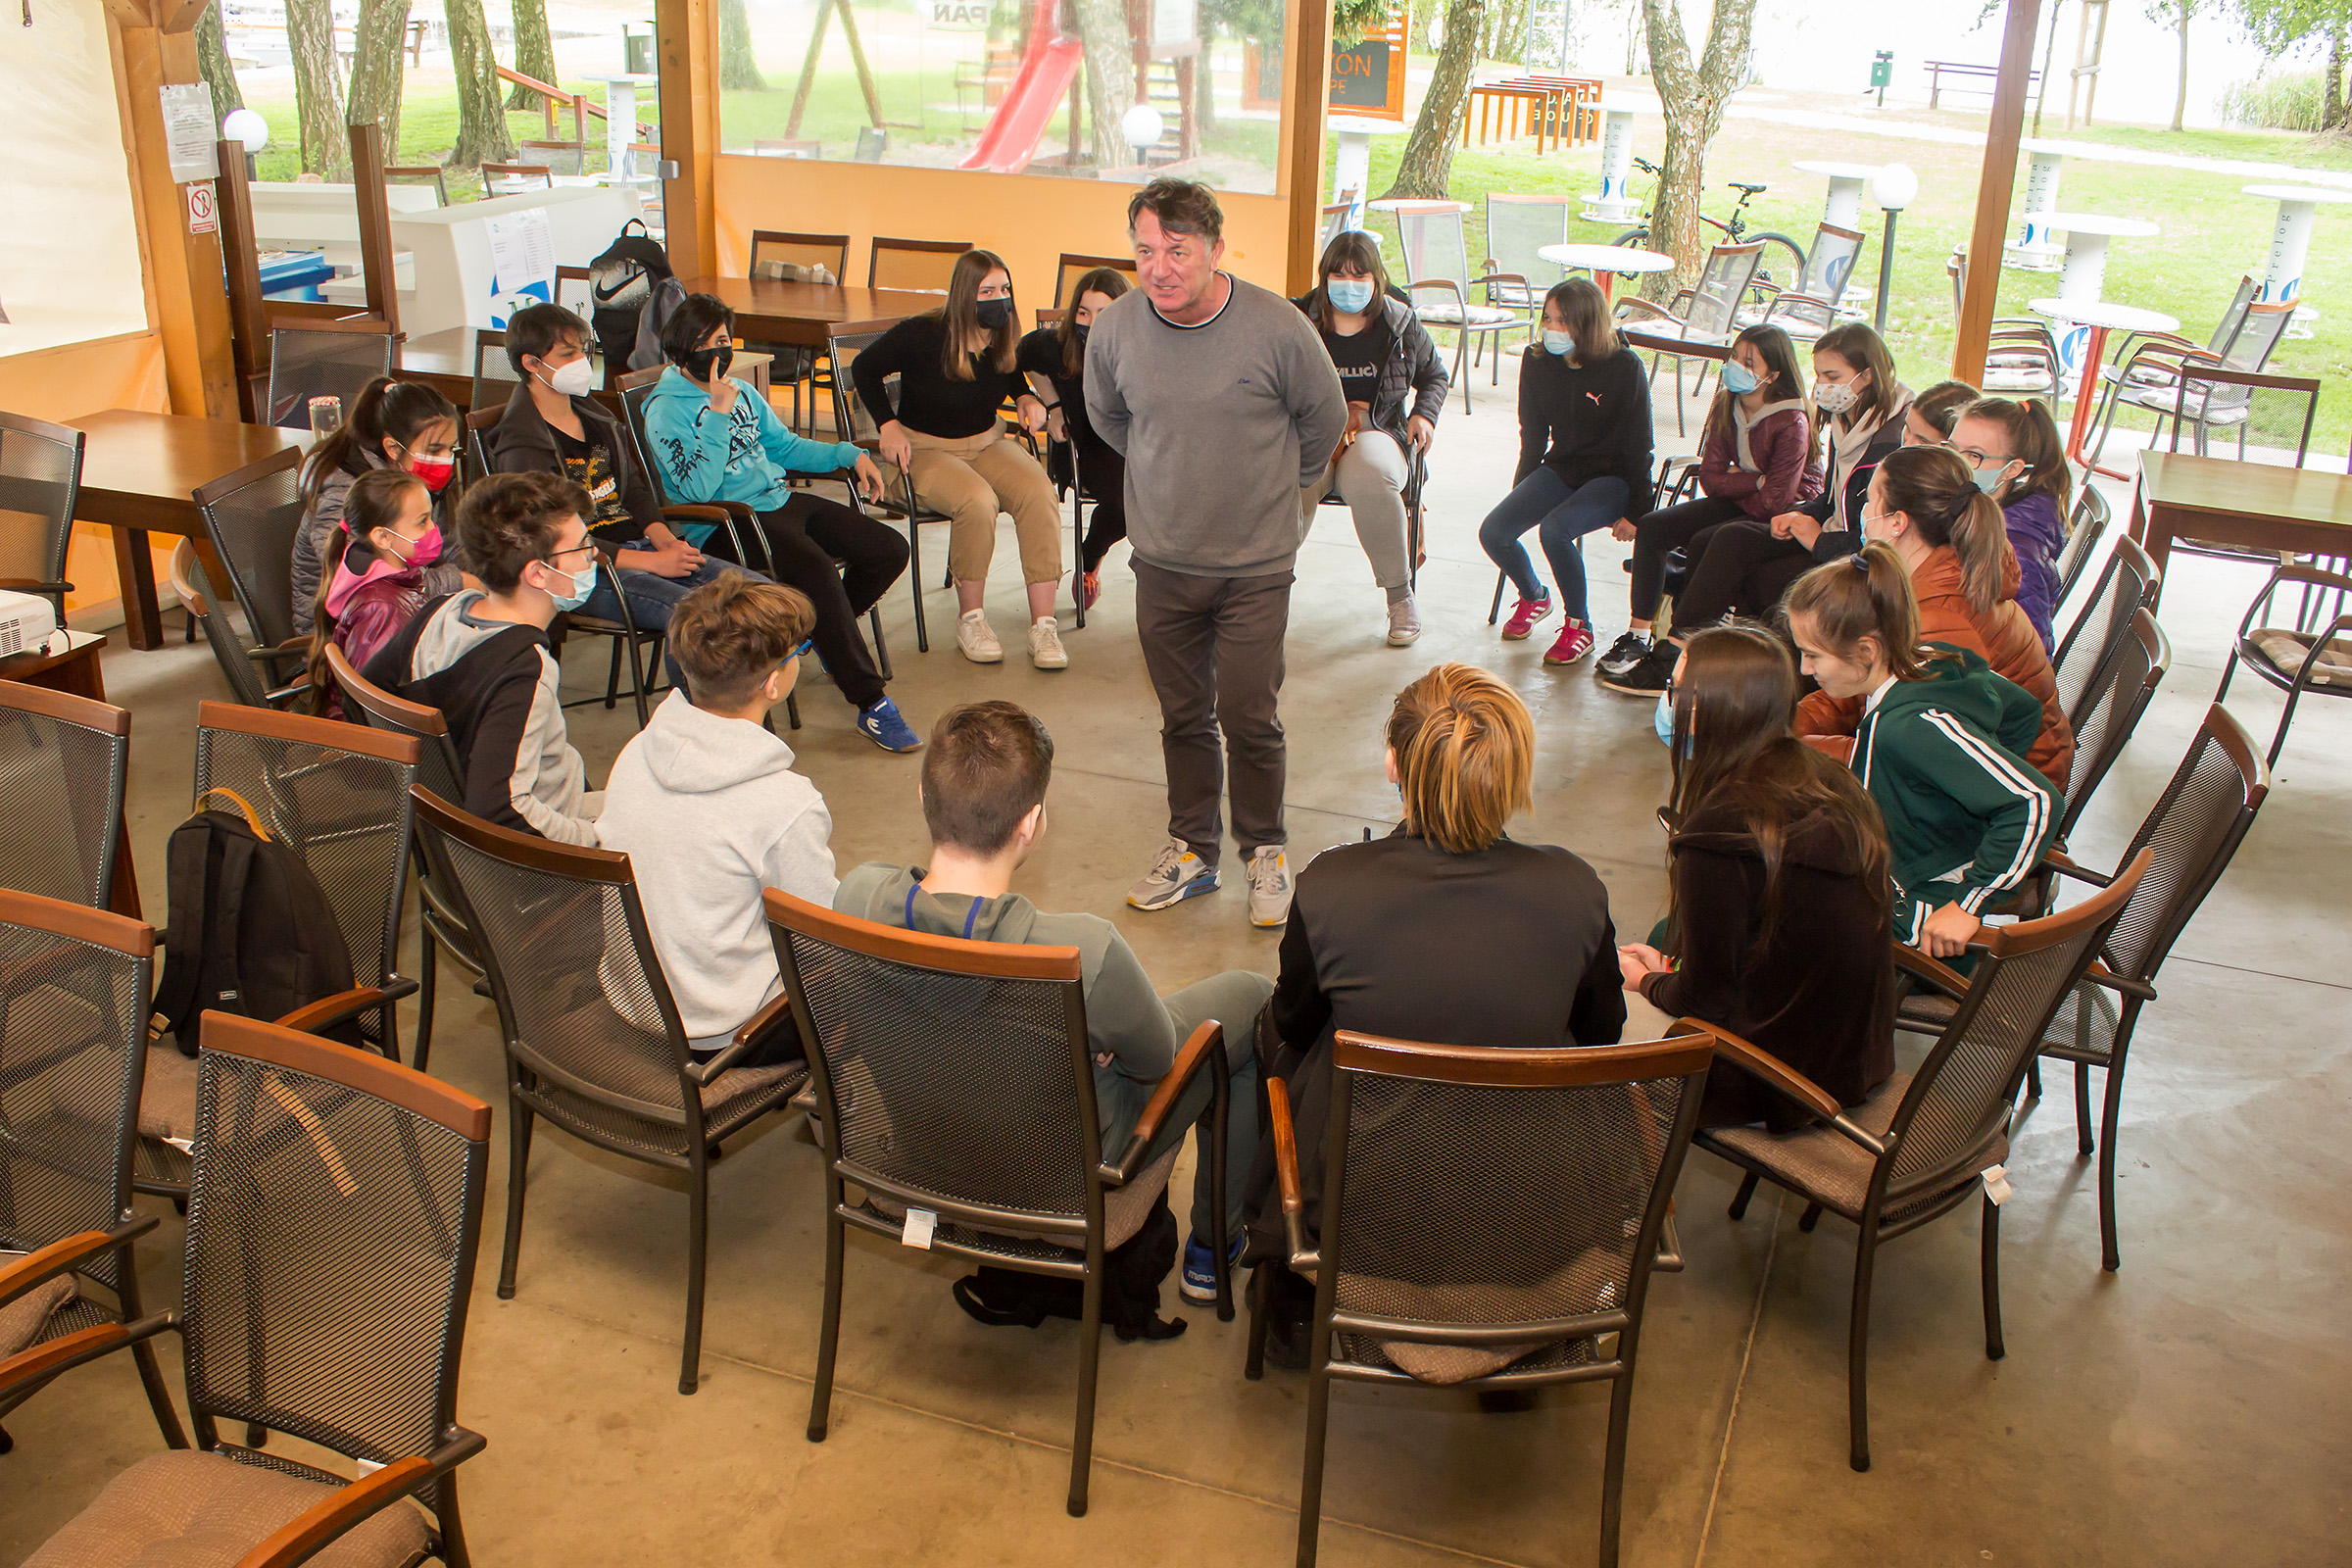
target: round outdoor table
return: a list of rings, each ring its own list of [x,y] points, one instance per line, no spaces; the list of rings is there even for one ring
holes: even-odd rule
[[[1332,200],[1337,201],[1341,192],[1352,189],[1355,193],[1348,222],[1349,229],[1362,229],[1365,209],[1371,140],[1374,135],[1404,133],[1409,127],[1402,124],[1336,115],[1327,122],[1336,146]]]
[[[1393,197],[1371,201],[1365,204],[1370,210],[1392,214],[1406,210],[1414,211],[1470,213],[1473,209],[1471,204],[1457,201]]]
[[[2059,270],[2065,250],[2052,240],[2048,215],[2056,210],[2066,143],[2026,139],[2018,145],[2032,156],[2023,207],[2024,233],[2005,247],[2006,264],[2028,270],[2049,271]]]
[[[2062,365],[2069,360],[2069,347],[2074,345],[2079,368],[2076,383],[2075,407],[2066,449],[2069,458],[2081,464],[2108,331],[2116,329],[2145,332],[2175,332],[2180,324],[2177,318],[2158,312],[2096,300],[2044,298],[2029,301],[2031,310],[2064,325],[2059,335]]]
[[[2321,204],[2352,202],[2352,191],[2278,184],[2255,184],[2242,187],[2244,194],[2278,201],[2279,213],[2276,222],[2263,285],[2255,298],[2268,302],[2299,297],[2316,208]]]
[[[1543,259],[1566,267],[1591,270],[1606,297],[1613,297],[1613,277],[1619,274],[1640,274],[1671,270],[1676,264],[1674,258],[1662,253],[1631,247],[1577,243],[1539,246],[1537,254]]]
[[[1879,172],[1879,167],[1832,161],[1807,160],[1794,162],[1792,167],[1800,172],[1825,176],[1830,183],[1822,221],[1833,226],[1859,231],[1862,197],[1868,183]]]
[[[2159,234],[2159,226],[2146,220],[2083,213],[2054,212],[2043,215],[2049,230],[2064,231],[2068,237],[2058,292],[2060,299],[2076,303],[2093,303],[2101,299],[2108,239],[2117,236],[2145,237]]]

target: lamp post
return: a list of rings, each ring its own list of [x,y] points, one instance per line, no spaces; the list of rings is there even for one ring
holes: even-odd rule
[[[254,156],[269,144],[270,136],[268,122],[264,117],[249,107],[232,111],[221,120],[220,130],[223,138],[240,142],[245,149],[248,180],[258,177]]]
[[[1148,103],[1139,103],[1125,113],[1120,122],[1122,139],[1135,149],[1138,168],[1148,168],[1148,149],[1157,144],[1165,129],[1164,117]]]
[[[1872,177],[1869,186],[1872,198],[1882,209],[1884,217],[1881,245],[1880,270],[1874,320],[1875,329],[1883,334],[1886,327],[1888,303],[1898,216],[1918,195],[1919,181],[1916,172],[1903,164],[1885,165]]]

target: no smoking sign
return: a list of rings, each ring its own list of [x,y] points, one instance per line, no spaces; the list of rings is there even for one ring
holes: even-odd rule
[[[196,182],[186,185],[186,211],[188,231],[192,236],[217,232],[219,227],[214,185],[209,182]]]

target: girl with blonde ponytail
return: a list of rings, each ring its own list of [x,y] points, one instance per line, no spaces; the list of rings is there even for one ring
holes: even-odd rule
[[[1907,447],[1884,457],[1870,479],[1861,518],[1865,539],[1888,546],[1887,553],[1906,572],[1917,620],[1908,640],[1965,650],[2038,700],[2042,711],[2038,732],[2023,754],[2054,790],[2067,787],[2075,742],[2060,703],[2048,656],[2031,622],[2015,601],[2020,576],[1998,504],[1979,489],[1964,459],[1941,447]],[[1798,710],[1796,732],[1840,756],[1863,719],[1860,699],[1842,699],[1825,689],[1806,696]]]

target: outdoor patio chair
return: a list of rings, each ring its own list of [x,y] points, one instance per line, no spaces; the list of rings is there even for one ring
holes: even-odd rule
[[[1276,1177],[1287,1234],[1287,1267],[1315,1283],[1298,1563],[1316,1562],[1332,1381],[1462,1386],[1484,1393],[1606,1380],[1611,1394],[1601,1487],[1599,1563],[1612,1568],[1618,1557],[1625,1450],[1646,1293],[1713,1054],[1706,1036],[1686,1031],[1651,1044],[1545,1051],[1511,1051],[1408,1043],[1342,1031],[1336,1041],[1319,1236],[1306,1235],[1300,1172],[1286,1085],[1267,1080]],[[1250,1375],[1258,1376],[1266,1328],[1263,1311],[1252,1309]]]
[[[1497,287],[1523,298],[1530,282],[1519,274],[1489,271],[1473,277],[1468,266],[1462,212],[1453,202],[1397,203],[1392,211],[1399,229],[1401,263],[1408,295],[1425,326],[1453,329],[1457,335],[1453,381],[1463,389],[1466,413],[1471,407],[1470,383],[1463,373],[1465,357],[1476,347],[1492,350],[1491,382],[1497,385],[1503,334],[1512,330],[1533,330],[1526,315],[1498,303]],[[1484,289],[1480,303],[1472,303],[1471,294]]]
[[[879,454],[879,427],[849,379],[856,357],[897,323],[894,318],[865,321],[839,323],[828,328],[828,356],[837,368],[833,387],[835,428],[840,437],[874,455],[885,475],[884,494],[870,499],[878,512],[906,522],[910,552],[906,577],[909,584],[919,652],[929,651],[923,602],[924,576],[920,562],[920,524],[951,522],[950,515],[920,504],[909,475],[882,463]],[[884,384],[895,405],[897,375],[892,375]],[[889,488],[894,475],[898,489],[894,499]]]
[[[304,453],[289,447],[192,491],[208,541],[229,576],[228,586],[255,641],[250,646],[236,642],[199,557],[197,590],[211,604],[212,614],[204,625],[242,701],[253,701],[252,693],[233,671],[237,659],[250,663],[267,706],[281,706],[303,687],[311,640],[295,630],[291,555],[305,510],[300,471]]]
[[[858,132],[852,161],[862,164],[880,164],[888,151],[889,140],[886,128],[870,125],[859,125]]]
[[[1825,1209],[1857,1224],[1859,1233],[1849,1318],[1849,1462],[1856,1472],[1869,1470],[1867,1360],[1872,1279],[1879,1247],[1981,1197],[1983,1300],[1987,1360],[2004,1357],[1998,1284],[1998,1221],[2013,1104],[2019,1086],[2057,1011],[2097,958],[2150,862],[2143,848],[2113,881],[2081,904],[2040,919],[1987,929],[1970,948],[1976,965],[1968,977],[1909,947],[1895,946],[1897,968],[1943,989],[1958,1004],[1915,1071],[1898,1071],[1850,1112],[1819,1086],[1738,1035],[1702,1020],[1684,1018],[1676,1027],[1706,1032],[1723,1057],[1822,1118],[1792,1133],[1775,1134],[1753,1125],[1701,1130],[1693,1141],[1745,1172],[1729,1213],[1740,1220],[1760,1181],[1769,1180],[1806,1202],[1798,1227],[1809,1232]]]
[[[580,140],[525,139],[516,142],[516,159],[523,166],[546,168],[551,174],[574,178],[586,175],[587,144]]]
[[[1350,198],[1321,207],[1318,242],[1318,256],[1340,233],[1348,231],[1354,212],[1354,203]]]
[[[1566,277],[1569,269],[1537,254],[1542,247],[1567,244],[1569,219],[1581,206],[1581,199],[1558,195],[1490,192],[1486,199],[1488,260],[1483,264],[1488,274],[1520,277],[1524,283],[1501,282],[1489,287],[1489,303],[1519,312],[1531,324],[1531,334],[1540,327],[1541,309],[1547,291]]]
[[[1864,241],[1863,233],[1826,223],[1819,224],[1802,271],[1794,286],[1776,295],[1757,319],[1779,326],[1799,342],[1814,340],[1841,320],[1861,318],[1843,307],[1844,294]]]
[[[11,526],[0,537],[0,588],[48,598],[61,625],[65,622],[65,597],[74,586],[63,578],[75,512],[86,435],[77,429],[0,411],[0,515],[11,518]]]
[[[2180,333],[2149,330],[2132,330],[2112,339],[2108,359],[2099,371],[2103,389],[2119,380],[2138,388],[2171,387],[2172,375],[2164,354],[2135,369],[2132,363],[2142,348],[2157,346],[2171,349],[2194,351],[2201,346]],[[2218,361],[2242,329],[2248,309],[2261,287],[2251,275],[2241,275],[2231,298],[2203,346],[2203,351]]]
[[[2308,695],[2352,696],[2352,614],[2344,611],[2347,596],[2352,596],[2352,575],[2309,563],[2289,562],[2278,566],[2241,620],[2214,701],[2223,702],[2240,665],[2285,695],[2285,703],[2265,760],[2275,768],[2301,699]],[[2301,586],[2308,604],[2315,596],[2334,594],[2336,612],[2326,626],[2277,625],[2270,612],[2279,588]]]
[[[307,431],[312,429],[308,405],[313,396],[335,396],[347,417],[368,381],[390,373],[399,337],[380,321],[365,318],[330,319],[298,317],[299,325],[272,322],[267,401],[269,424]]]
[[[2261,421],[2268,431],[2294,434],[2286,467],[2305,466],[2322,382],[2316,377],[2279,375],[2209,366],[2192,357],[2181,361],[2172,397],[2170,453],[2180,452],[2182,431],[2193,426],[2193,455],[2207,457],[2208,424],[2234,425],[2238,431],[2236,461],[2248,462],[2247,434],[2257,421],[2256,393],[2277,394],[2265,403]],[[2285,559],[2278,553],[2231,543],[2178,537],[2171,544],[2171,553],[2275,564]],[[2307,588],[2297,629],[2309,631],[2321,591]],[[2261,307],[2249,307],[2250,324]],[[2300,409],[2282,408],[2299,401]]]
[[[1222,1029],[1212,1019],[1193,1031],[1113,1160],[1102,1148],[1079,950],[967,941],[889,927],[840,914],[771,889],[763,901],[786,993],[761,1018],[789,1010],[804,1044],[813,1090],[811,1112],[825,1159],[826,1250],[822,1322],[808,1438],[825,1440],[839,1338],[847,1229],[852,1226],[898,1244],[925,1245],[908,1227],[917,1210],[932,1223],[927,1249],[1005,1269],[1081,1283],[1078,1396],[1067,1512],[1087,1512],[1105,1253],[1139,1232],[1164,1194],[1183,1140],[1146,1162],[1178,1101],[1203,1071],[1212,1085],[1210,1180],[1219,1319],[1231,1320],[1224,1169],[1228,1084]]]
[[[2063,605],[2072,594],[2112,524],[2112,506],[2087,478],[2077,486],[2066,541],[2054,564],[2059,578],[2056,604]]]
[[[280,707],[307,691],[307,680],[272,690],[264,673],[256,665],[225,612],[214,612],[215,595],[192,539],[182,537],[176,542],[168,568],[169,583],[187,614],[191,634],[201,634],[237,702],[257,707]]]
[[[1633,294],[1616,300],[1616,316],[1624,326],[1642,331],[1652,344],[1651,376],[1654,380],[1661,359],[1672,358],[1676,364],[1678,435],[1686,434],[1683,380],[1684,345],[1725,350],[1738,329],[1736,315],[1751,284],[1763,248],[1762,240],[1713,246],[1682,315]],[[1703,355],[1694,393],[1702,397],[1717,356]]]
[[[867,288],[946,293],[957,258],[974,247],[970,242],[906,239],[877,236],[871,240]]]
[[[156,1227],[156,1217],[132,1217],[133,1106],[147,1053],[156,934],[144,923],[88,906],[14,891],[0,891],[0,1358],[70,1343],[103,1327],[116,1336],[144,1317],[132,1243]],[[128,1339],[141,1381],[167,1446],[188,1446],[146,1335]],[[25,1401],[44,1380],[0,1378],[0,1416]],[[14,1446],[0,1431],[0,1454]]]
[[[437,206],[445,208],[450,205],[445,170],[441,166],[427,165],[409,167],[385,167],[382,172],[386,183],[429,187],[435,191]]]
[[[2063,379],[2056,337],[2049,320],[2039,317],[1995,317],[1989,324],[1985,360],[1979,389],[1987,395],[2031,394],[2055,400],[2062,393]],[[1965,246],[1953,250],[1946,264],[1956,319],[1963,311],[1968,260]]]
[[[107,908],[115,881],[123,811],[130,713],[124,709],[29,683],[0,679],[0,797],[9,803],[0,835],[0,887],[90,907]]]
[[[521,381],[506,353],[506,332],[502,329],[476,328],[474,335],[472,377],[466,408],[475,415],[493,411],[502,416],[514,389]]]
[[[2118,537],[2113,552],[2077,615],[2058,640],[2051,662],[2058,700],[2071,727],[2083,723],[2096,689],[2095,678],[2118,647],[2131,635],[2133,611],[2151,606],[2161,587],[2161,573],[2143,550],[2129,537]]]
[[[274,1568],[312,1560],[341,1564],[468,1563],[453,1472],[486,1443],[456,1421],[457,1387],[481,1212],[490,1109],[480,1101],[403,1067],[289,1028],[212,1012],[205,1016],[193,1195],[189,1204],[180,1311],[88,1329],[0,1361],[0,1398],[171,1328],[179,1332],[197,1446],[147,1457],[120,1473],[31,1558],[38,1563],[226,1563]],[[284,1452],[225,1443],[221,1422],[243,1422],[310,1443],[368,1471],[354,1481]],[[34,1267],[29,1258],[0,1278],[0,1297]]]
[[[2263,372],[2291,319],[2299,301],[2248,302],[2235,330],[2219,349],[2195,349],[2177,339],[2152,337],[2140,344],[2105,388],[2095,416],[2098,426],[2089,446],[2090,462],[2096,464],[2124,407],[2133,407],[2154,415],[2147,448],[2152,451],[2170,421],[2175,452],[2182,422],[2194,425],[2194,451],[2203,456],[2209,432],[2215,426],[2237,429],[2241,462],[2253,401],[2251,391],[2235,377]],[[2221,377],[2199,375],[2202,369],[2226,372]]]
[[[2093,1066],[2105,1070],[2104,1099],[2098,1134],[2102,1268],[2120,1268],[2115,1176],[2121,1097],[2129,1053],[2142,1007],[2157,998],[2153,983],[2171,948],[2226,870],[2268,794],[2271,768],[2255,756],[2251,737],[2218,702],[2213,705],[2180,766],[2123,853],[2127,865],[2145,852],[2149,865],[2103,945],[2099,962],[2082,978],[2042,1035],[2039,1056],[2074,1063],[2080,1156],[2093,1153],[2088,1074]],[[1904,1000],[1898,1027],[1933,1034],[1943,1027],[1956,1004],[1940,991],[1916,991]],[[2055,854],[2046,862],[2057,875],[2103,888],[2112,878]]]
[[[1132,253],[1122,256],[1099,256],[1074,253],[1061,253],[1057,256],[1054,304],[1054,309],[1072,307],[1076,303],[1069,293],[1080,277],[1097,269],[1107,268],[1124,273],[1132,288],[1138,280],[1138,264]]]
[[[2168,674],[2173,648],[2153,614],[2143,606],[2132,610],[2128,632],[2109,653],[2083,701],[2080,719],[2070,716],[2076,747],[2054,842],[2068,843],[2087,805],[2132,736],[2155,692]]]
[[[496,199],[503,196],[521,194],[534,189],[553,190],[553,169],[547,166],[518,162],[511,163],[485,162],[479,166],[486,199]]]
[[[507,1221],[498,1296],[514,1297],[532,1132],[540,1118],[596,1149],[684,1175],[688,1200],[687,1304],[679,1391],[690,1396],[698,1386],[706,1271],[710,1167],[724,1141],[784,1106],[808,1076],[803,1064],[734,1067],[755,1039],[751,1026],[707,1062],[694,1058],[649,933],[628,856],[551,841],[491,825],[418,787],[414,793],[419,826],[440,887],[459,898],[496,1003],[507,1064],[510,1140]]]

